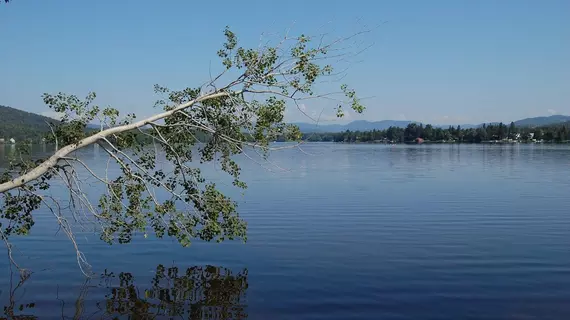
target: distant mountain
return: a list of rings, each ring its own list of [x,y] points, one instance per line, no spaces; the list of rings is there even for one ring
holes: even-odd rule
[[[409,121],[389,120],[375,121],[357,120],[344,125],[338,124],[326,124],[306,123],[292,123],[298,126],[301,132],[309,133],[312,132],[331,132],[329,133],[342,132],[347,130],[356,131],[385,130],[392,126],[404,128],[411,123],[421,123],[416,121]],[[516,126],[543,126],[566,122],[570,122],[570,116],[558,115],[552,115],[554,116],[528,118],[520,120],[514,122]],[[483,124],[460,124],[461,128],[465,129],[476,128],[483,126]],[[451,125],[445,125],[432,124],[434,127],[447,128]],[[492,124],[497,124],[500,122],[492,122]],[[507,125],[511,123],[503,123]]]
[[[43,138],[45,134],[51,132],[48,123],[57,123],[57,120],[47,117],[32,113],[9,107],[0,105],[0,139],[2,138],[7,141],[11,138],[13,138],[17,141],[27,140],[26,139],[36,140]]]
[[[57,123],[55,119],[9,107],[0,105],[0,138],[7,140],[13,138],[18,141],[29,139],[36,140],[40,139],[50,132],[50,128],[46,122]],[[354,131],[385,130],[392,126],[404,128],[412,122],[419,123],[415,121],[395,120],[370,121],[362,120],[356,120],[347,124],[315,123],[292,123],[300,127],[301,132],[305,133],[316,132],[342,132],[347,130]],[[570,116],[560,115],[551,115],[553,116],[538,117],[522,119],[514,122],[516,126],[543,126],[567,122],[570,122]],[[474,128],[481,127],[483,124],[474,125],[472,124],[461,124],[461,128]],[[101,126],[94,124],[88,124],[89,129],[97,129]],[[440,125],[434,124],[434,127],[439,127],[446,128],[450,125]]]
[[[560,115],[551,115],[553,116],[544,117],[540,117],[528,118],[520,120],[514,122],[516,126],[542,126],[554,124],[567,122],[570,121],[570,116]]]
[[[413,121],[388,120],[376,121],[372,122],[364,120],[357,120],[344,125],[339,124],[305,123],[292,123],[298,126],[301,132],[340,132],[348,130],[353,131],[367,131],[376,129],[377,130],[384,130],[390,127],[400,127],[404,128]]]

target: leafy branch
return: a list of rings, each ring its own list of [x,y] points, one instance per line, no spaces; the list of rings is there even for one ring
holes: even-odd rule
[[[270,144],[279,136],[298,142],[288,148],[297,148],[303,143],[299,129],[284,122],[285,111],[288,106],[299,106],[298,102],[316,99],[334,100],[337,117],[342,117],[347,109],[360,114],[365,110],[355,92],[346,85],[341,85],[338,92],[318,93],[319,78],[335,76],[333,65],[339,59],[347,59],[353,54],[348,47],[338,47],[341,43],[367,32],[361,32],[325,43],[324,37],[285,36],[274,45],[264,44],[254,48],[241,47],[237,37],[227,26],[224,32],[225,42],[217,54],[221,61],[222,71],[199,87],[176,91],[155,84],[155,92],[162,97],[154,106],[163,110],[139,121],[134,114],[122,115],[118,109],[95,105],[96,93],[90,93],[83,99],[63,93],[42,95],[44,102],[52,110],[62,115],[61,121],[51,126],[49,141],[57,144],[56,151],[47,159],[13,161],[9,169],[0,176],[0,191],[3,205],[0,211],[2,238],[7,242],[11,234],[26,235],[34,224],[32,212],[44,207],[53,213],[62,228],[73,242],[82,269],[86,274],[89,266],[74,240],[69,214],[77,223],[88,221],[95,224],[102,240],[108,243],[128,243],[137,232],[146,235],[151,233],[160,238],[166,235],[176,238],[182,246],[189,246],[193,239],[218,242],[235,239],[246,240],[246,223],[238,213],[236,203],[221,192],[215,183],[204,178],[196,163],[215,162],[232,177],[234,187],[244,189],[248,186],[241,179],[241,168],[234,159],[234,155],[256,152],[267,161],[270,151],[277,150]],[[95,144],[107,154],[108,165],[119,168],[119,174],[98,173],[77,155],[77,151]],[[92,177],[105,191],[96,202],[89,197],[85,182],[86,175]],[[63,186],[69,192],[68,205],[61,199],[56,199],[48,192],[54,185]],[[100,121],[100,130],[88,129],[93,121]],[[162,161],[168,166],[157,166]],[[167,196],[156,196],[161,192]]]

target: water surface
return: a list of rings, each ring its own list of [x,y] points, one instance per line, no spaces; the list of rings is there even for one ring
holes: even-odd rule
[[[247,159],[241,159],[244,177],[250,188],[243,195],[230,191],[240,203],[239,211],[248,222],[248,243],[228,242],[221,244],[196,242],[184,250],[172,239],[155,240],[138,237],[131,244],[109,246],[87,233],[78,232],[78,241],[94,270],[103,275],[86,283],[78,269],[75,251],[46,210],[35,213],[36,223],[30,236],[16,239],[19,263],[35,272],[13,293],[14,314],[34,315],[40,318],[96,319],[129,316],[139,318],[152,312],[188,319],[280,319],[566,319],[570,317],[570,195],[570,147],[542,145],[487,146],[483,145],[438,145],[404,146],[321,144],[305,145],[302,151],[294,149],[275,152],[267,169]],[[0,302],[10,307],[10,268],[3,258]],[[104,155],[93,148],[82,153],[84,160],[102,169],[106,164]],[[204,169],[214,178],[222,176],[218,169],[209,166]],[[17,276],[12,279],[12,292],[18,283]]]

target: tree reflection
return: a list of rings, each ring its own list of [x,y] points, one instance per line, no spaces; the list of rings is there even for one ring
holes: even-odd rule
[[[62,310],[62,318],[69,319],[100,318],[145,319],[225,319],[247,319],[245,297],[248,286],[246,269],[236,274],[227,269],[210,266],[201,267],[197,266],[181,270],[176,267],[165,267],[159,264],[149,285],[137,283],[134,276],[130,273],[124,272],[117,274],[106,271],[101,275],[99,284],[94,286],[88,283],[94,280],[85,283],[75,303],[74,314],[70,317],[65,317]],[[22,292],[18,293],[27,279],[22,278],[15,288],[10,287],[9,305],[4,307],[4,319],[36,319],[41,316],[40,311],[33,308],[42,309],[33,303],[20,304],[16,300],[24,300]],[[106,293],[100,297],[91,297],[87,300],[87,288],[103,288]],[[98,301],[95,306],[84,305],[86,301]]]
[[[193,319],[243,319],[247,318],[242,300],[247,288],[247,271],[234,275],[228,270],[211,266],[203,267],[192,267],[181,273],[177,267],[166,268],[159,264],[152,280],[152,285],[150,289],[140,290],[135,283],[133,276],[129,273],[120,273],[117,277],[119,281],[119,286],[114,286],[106,297],[104,309],[107,314],[118,315],[130,315],[135,318],[152,315],[178,317]],[[113,274],[104,273],[104,279],[109,280],[115,278]]]
[[[19,279],[15,286],[14,281],[15,276],[10,268],[11,273],[9,289],[8,294],[9,300],[8,305],[4,306],[3,310],[5,317],[1,317],[0,319],[11,319],[26,320],[39,319],[35,316],[28,313],[35,307],[35,303],[18,303],[16,299],[16,294],[19,290],[29,278],[30,274],[25,272],[19,273]]]

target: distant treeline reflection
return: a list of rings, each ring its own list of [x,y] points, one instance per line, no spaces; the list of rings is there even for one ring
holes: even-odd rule
[[[100,277],[86,281],[75,301],[62,301],[62,318],[67,319],[105,318],[152,319],[180,319],[247,319],[245,298],[248,285],[246,268],[235,275],[228,269],[211,266],[200,267],[196,266],[181,270],[176,267],[167,268],[159,264],[150,283],[137,283],[132,273],[124,272],[117,274],[105,271]],[[24,288],[30,276],[23,276],[18,280],[18,274],[12,274],[16,279],[9,288],[9,302],[3,309],[4,317],[0,319],[42,319],[41,306],[33,302],[33,292]],[[89,288],[102,288],[107,292],[104,296],[87,298]],[[73,315],[64,315],[63,304],[76,306]],[[94,305],[85,305],[85,301],[99,301]],[[54,287],[53,298],[60,299]]]

